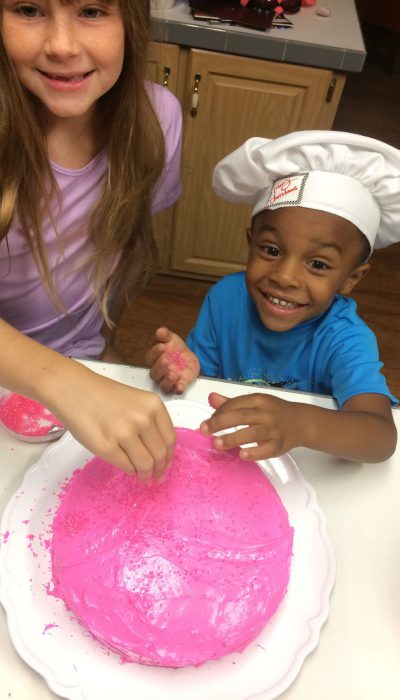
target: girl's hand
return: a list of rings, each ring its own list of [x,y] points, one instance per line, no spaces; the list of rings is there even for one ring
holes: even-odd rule
[[[199,362],[195,354],[189,350],[182,338],[165,327],[161,327],[156,332],[156,339],[159,341],[147,352],[145,360],[148,367],[150,367],[150,378],[157,383],[164,392],[173,392],[177,394],[182,394],[189,384],[198,377],[200,370]]]
[[[201,424],[202,433],[212,434],[224,430],[241,426],[239,430],[214,438],[214,446],[220,450],[225,450],[255,442],[254,446],[241,448],[239,453],[241,458],[245,460],[260,460],[280,456],[301,444],[301,438],[298,431],[300,405],[265,394],[255,394],[245,395],[229,399],[217,393],[211,393],[209,397],[209,404],[216,409],[212,417]]]
[[[93,453],[112,463],[128,473],[137,473],[141,479],[162,475],[172,460],[175,442],[175,431],[168,413],[160,397],[151,392],[135,389],[102,376],[76,361],[40,344],[11,327],[0,319],[0,383],[3,387],[33,399],[47,407],[81,443]]]
[[[136,474],[142,480],[162,476],[173,457],[175,441],[175,431],[168,413],[162,401],[157,395],[150,392],[130,387],[97,374],[79,365],[76,376],[80,383],[75,383],[75,372],[71,377],[72,381],[64,385],[61,406],[54,406],[54,413],[80,442],[92,452],[115,465],[130,474]]]

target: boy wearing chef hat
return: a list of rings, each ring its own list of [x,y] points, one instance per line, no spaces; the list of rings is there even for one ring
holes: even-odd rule
[[[215,438],[215,446],[222,450],[254,443],[239,450],[243,459],[256,460],[279,456],[297,446],[305,446],[343,458],[372,463],[388,459],[395,449],[397,437],[390,406],[397,402],[388,389],[381,368],[375,335],[357,315],[355,302],[347,296],[368,270],[372,249],[385,247],[400,240],[400,151],[377,140],[350,133],[327,131],[302,131],[274,139],[252,138],[217,164],[213,176],[213,188],[224,200],[253,204],[251,229],[247,230],[249,257],[246,273],[229,274],[212,287],[205,300],[196,323],[186,343],[167,328],[157,329],[157,343],[147,354],[151,377],[166,391],[181,393],[200,373],[209,376],[331,395],[338,401],[339,412],[259,393],[247,394],[231,399],[212,393],[209,401],[216,411],[202,426],[203,432],[212,434],[222,430],[242,426],[239,430]]]

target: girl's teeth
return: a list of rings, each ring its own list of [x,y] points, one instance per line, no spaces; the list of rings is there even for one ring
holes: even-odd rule
[[[77,82],[81,80],[85,77],[86,74],[83,74],[70,77],[65,76],[61,76],[52,74],[48,74],[48,76],[52,79],[70,82]]]

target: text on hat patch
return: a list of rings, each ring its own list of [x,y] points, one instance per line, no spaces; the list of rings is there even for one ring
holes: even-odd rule
[[[266,204],[266,208],[271,208],[285,206],[292,206],[299,205],[302,199],[304,188],[309,174],[307,171],[302,173],[295,173],[276,180],[273,185]]]

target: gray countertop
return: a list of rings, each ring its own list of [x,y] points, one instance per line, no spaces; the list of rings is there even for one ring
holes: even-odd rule
[[[312,7],[304,7],[296,14],[287,16],[293,23],[293,27],[286,29],[270,29],[265,32],[227,25],[212,25],[194,20],[190,13],[190,9],[187,0],[178,0],[171,9],[157,9],[157,2],[161,5],[163,0],[152,0],[152,32],[154,40],[184,46],[271,60],[350,72],[360,72],[364,64],[366,52],[355,7],[354,0],[320,0]],[[317,7],[323,5],[331,10],[331,15],[327,18],[318,16],[315,11]]]

